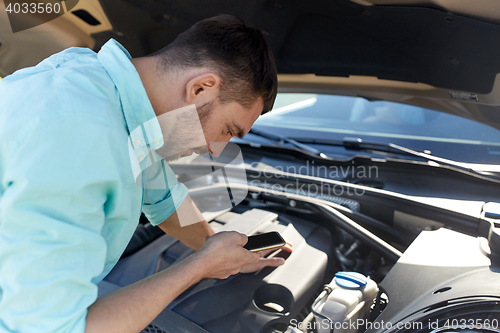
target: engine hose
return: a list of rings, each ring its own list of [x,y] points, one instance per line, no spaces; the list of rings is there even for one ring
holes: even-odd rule
[[[324,215],[328,216],[330,221],[350,234],[361,241],[369,245],[389,260],[396,261],[402,256],[402,253],[391,245],[358,224],[357,223],[335,209],[323,204],[317,204],[316,206]]]
[[[357,263],[353,260],[349,259],[342,254],[338,248],[335,248],[335,252],[334,253],[337,260],[338,260],[347,267],[354,267],[356,264]]]
[[[331,319],[315,311],[314,309],[319,302],[324,299],[328,297],[333,290],[329,285],[325,285],[323,290],[313,303],[311,307],[311,311],[316,317],[320,318],[329,322],[331,322]],[[331,329],[329,333],[333,333],[334,329],[332,326]]]

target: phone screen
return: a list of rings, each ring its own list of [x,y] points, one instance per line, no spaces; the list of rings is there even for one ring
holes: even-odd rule
[[[278,248],[284,246],[286,243],[278,232],[272,231],[274,232],[270,232],[257,235],[249,236],[248,241],[244,246],[247,250],[254,252],[260,251],[268,249]]]

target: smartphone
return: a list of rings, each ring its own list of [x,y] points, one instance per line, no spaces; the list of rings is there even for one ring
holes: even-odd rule
[[[244,246],[244,248],[250,251],[255,252],[261,251],[269,249],[278,248],[284,246],[286,243],[279,233],[275,231],[251,236],[248,237],[248,242]]]

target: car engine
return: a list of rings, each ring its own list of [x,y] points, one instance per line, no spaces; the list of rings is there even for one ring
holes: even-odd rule
[[[331,317],[321,317],[321,313],[314,311],[332,293],[331,284],[340,283],[338,272],[357,272],[367,277],[378,287],[372,298],[351,306],[341,301],[333,304],[336,313],[347,312],[338,322],[363,318],[367,320],[352,330],[335,329],[335,332],[393,332],[397,329],[378,326],[367,326],[384,320],[392,322],[425,321],[428,325],[418,329],[398,329],[409,332],[431,332],[430,323],[426,316],[433,314],[432,320],[438,320],[435,314],[450,311],[441,318],[463,318],[469,306],[487,307],[494,316],[500,313],[500,298],[488,296],[500,294],[497,281],[500,266],[494,251],[482,250],[479,244],[491,236],[491,230],[498,230],[498,218],[483,217],[478,234],[480,238],[444,228],[422,231],[408,247],[403,244],[409,241],[402,236],[397,243],[397,231],[388,229],[390,244],[364,227],[376,223],[356,210],[359,206],[348,200],[338,203],[323,204],[328,200],[319,201],[290,195],[283,197],[270,190],[250,186],[246,199],[236,207],[208,213],[206,217],[215,232],[232,230],[251,235],[277,230],[294,247],[291,254],[278,250],[270,255],[286,257],[285,265],[274,268],[268,267],[254,273],[234,275],[224,280],[206,279],[189,288],[170,304],[143,332],[233,332],[256,333],[301,332],[332,332],[317,326],[326,318],[331,326],[336,323]],[[122,258],[103,282],[114,289],[128,285],[171,266],[192,254],[193,250],[143,220]],[[203,207],[202,198],[210,197],[205,192],[197,195],[196,191],[190,195],[199,207]],[[473,291],[469,286],[473,281],[482,281]],[[441,327],[446,323],[441,321],[434,325]],[[339,312],[339,305],[348,307]],[[498,242],[493,237],[492,244]]]

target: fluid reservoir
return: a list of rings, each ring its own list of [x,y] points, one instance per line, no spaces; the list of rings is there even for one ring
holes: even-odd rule
[[[369,319],[370,309],[376,298],[378,291],[378,287],[376,283],[368,277],[356,272],[337,272],[334,278],[329,284],[325,286],[325,290],[320,294],[313,304],[312,308],[316,321],[316,326],[318,333],[357,333],[363,331],[365,326],[362,323]]]

